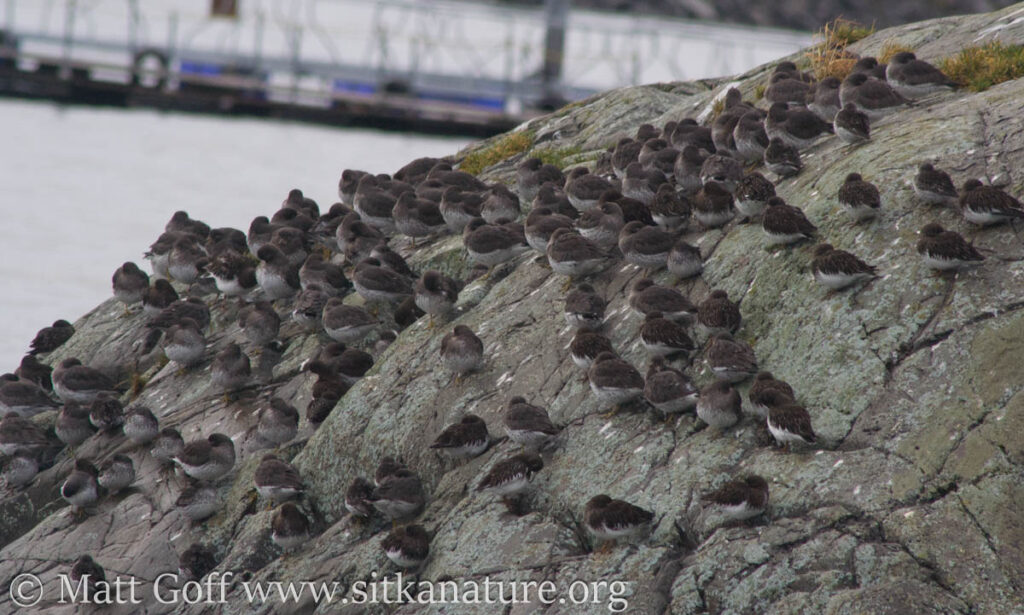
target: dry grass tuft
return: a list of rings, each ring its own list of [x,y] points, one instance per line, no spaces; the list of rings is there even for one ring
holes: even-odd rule
[[[819,81],[828,77],[835,77],[841,81],[851,72],[858,59],[843,48],[819,46],[812,47],[806,52],[810,60],[815,78]]]
[[[724,111],[725,107],[725,97],[721,96],[713,101],[710,115],[709,122],[713,122]]]
[[[874,26],[869,27],[840,17],[825,25],[817,35],[819,42],[808,50],[805,54],[814,73],[816,79],[820,80],[828,77],[835,77],[841,80],[851,72],[857,58],[851,53],[847,51],[847,46],[868,36],[876,31]]]
[[[130,399],[134,399],[138,397],[145,388],[148,381],[144,376],[136,372],[132,372],[130,380]]]
[[[1016,45],[1008,45],[995,41],[981,46],[965,48],[956,55],[944,59],[938,63],[938,67],[952,80],[976,92],[985,90],[997,84],[1024,76],[1024,46]]]
[[[460,170],[476,175],[485,169],[511,157],[526,151],[532,146],[534,137],[532,130],[508,133],[489,146],[468,154],[459,165]]]
[[[845,47],[865,38],[877,31],[874,25],[866,26],[857,22],[839,17],[824,26],[821,32],[824,41],[836,44],[841,44]]]
[[[900,42],[894,39],[890,39],[885,41],[877,57],[878,62],[881,64],[887,64],[897,53],[906,52],[915,52],[914,48]]]

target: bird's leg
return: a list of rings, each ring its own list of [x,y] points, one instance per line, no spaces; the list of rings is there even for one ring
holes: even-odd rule
[[[621,407],[619,404],[615,404],[609,412],[602,414],[602,418],[608,419],[616,416],[621,409]]]

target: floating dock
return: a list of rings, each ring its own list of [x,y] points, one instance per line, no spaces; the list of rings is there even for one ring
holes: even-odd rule
[[[513,9],[485,4],[414,0],[305,0],[301,2],[249,3],[245,0],[213,0],[209,12],[195,13],[195,3],[176,0],[0,0],[0,95],[53,100],[60,102],[274,117],[331,124],[435,133],[486,136],[509,130],[525,120],[616,86],[735,73],[762,61],[758,54],[774,57],[806,45],[806,34],[672,20],[569,12],[569,0],[546,0],[542,9]]]

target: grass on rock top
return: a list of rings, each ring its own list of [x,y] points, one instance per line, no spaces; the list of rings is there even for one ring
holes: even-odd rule
[[[845,47],[861,40],[874,33],[876,29],[874,25],[866,26],[857,22],[839,17],[834,20],[824,25],[819,35],[822,37],[823,41],[829,44],[840,44]]]
[[[906,52],[914,52],[913,48],[894,39],[890,39],[884,43],[877,57],[878,62],[881,64],[887,64],[897,53]]]
[[[817,35],[820,41],[805,52],[816,79],[821,80],[828,77],[835,77],[841,80],[850,73],[856,61],[856,57],[846,50],[848,46],[874,33],[874,26],[869,27],[843,18],[838,18],[824,25]]]
[[[995,41],[982,46],[965,48],[960,53],[942,60],[937,65],[947,76],[974,91],[982,91],[996,84],[1024,76],[1024,46],[1008,45]],[[858,57],[847,50],[847,46],[874,33],[876,29],[842,18],[838,18],[823,26],[818,34],[819,42],[805,52],[805,60],[818,80],[831,76],[842,80],[850,73]],[[582,150],[577,146],[559,148],[550,146],[533,148],[535,134],[532,130],[521,130],[499,137],[490,144],[468,154],[459,165],[459,169],[476,175],[487,169],[514,156],[525,153],[539,158],[545,163],[564,168],[577,162]],[[878,55],[878,62],[885,64],[897,53],[914,49],[892,38],[885,42]],[[713,110],[713,117],[721,112],[724,101],[717,100]],[[765,85],[761,83],[755,92],[755,98],[760,99],[763,95]],[[573,108],[571,103],[564,110]]]
[[[532,146],[534,137],[533,131],[519,131],[510,133],[501,137],[492,144],[486,147],[472,152],[465,157],[459,166],[460,170],[476,175],[485,169],[511,157],[526,151]]]
[[[578,146],[570,146],[561,148],[547,147],[539,147],[532,151],[531,156],[539,158],[544,164],[551,164],[561,169],[565,169],[570,164],[578,161],[572,159],[582,153],[582,149]]]
[[[1016,45],[1007,45],[998,41],[994,41],[985,45],[965,48],[958,53],[939,62],[938,67],[951,79],[976,92],[980,92],[1000,83],[1024,76],[1024,46]]]
[[[477,175],[486,169],[514,156],[525,153],[529,156],[539,158],[544,164],[552,164],[562,169],[570,165],[580,162],[579,158],[583,151],[579,146],[556,147],[552,146],[543,146],[531,149],[534,141],[534,131],[526,130],[510,133],[496,138],[491,144],[469,153],[463,160],[459,166],[460,170]]]

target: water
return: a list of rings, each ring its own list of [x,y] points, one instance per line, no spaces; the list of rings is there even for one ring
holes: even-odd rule
[[[337,201],[337,182],[344,167],[358,168],[374,172],[392,172],[415,157],[451,155],[468,142],[465,138],[433,137],[313,126],[276,121],[168,114],[147,110],[79,108],[0,99],[0,132],[5,138],[0,154],[0,209],[3,213],[4,240],[0,242],[0,279],[5,283],[0,305],[0,372],[14,370],[36,331],[62,317],[72,322],[111,295],[111,276],[116,268],[130,259],[149,271],[142,257],[174,211],[182,209],[213,226],[231,226],[245,230],[254,216],[273,214],[291,188],[299,187],[324,208]]]
[[[168,114],[147,110],[78,108],[0,99],[0,133],[5,147],[0,153],[0,211],[4,216],[5,239],[0,244],[0,277],[6,285],[0,300],[0,372],[15,368],[36,330],[61,317],[73,321],[110,295],[111,274],[125,260],[143,264],[142,255],[174,211],[182,209],[212,225],[246,229],[253,216],[272,214],[290,189],[298,186],[324,208],[337,200],[336,187],[341,170],[348,167],[390,173],[415,157],[450,155],[466,144],[467,139],[417,136],[249,119]],[[118,41],[134,31],[142,45],[167,41],[169,31],[176,32],[176,46],[246,56],[257,46],[267,54],[283,54],[296,27],[307,33],[301,39],[301,58],[516,79],[539,66],[543,34],[536,11],[497,10],[493,7],[439,2],[413,3],[390,1],[375,4],[341,0],[257,0],[240,2],[244,12],[238,21],[208,20],[205,0],[146,0],[137,30],[129,29],[125,0],[96,0],[75,5],[74,36]],[[570,84],[604,89],[627,83],[690,79],[740,72],[806,45],[807,34],[633,16],[573,11],[568,30],[565,75]],[[65,3],[57,0],[18,0],[2,2],[2,24],[22,31],[63,33]],[[387,31],[383,47],[369,37],[378,25]],[[267,26],[254,35],[259,19]]]

